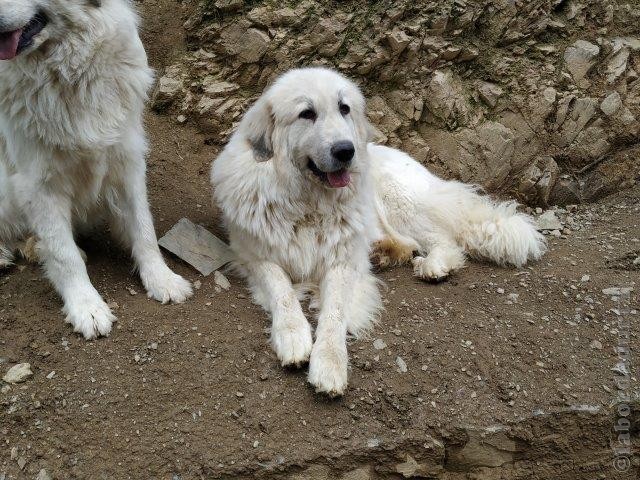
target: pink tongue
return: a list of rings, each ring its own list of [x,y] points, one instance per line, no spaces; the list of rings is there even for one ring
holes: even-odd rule
[[[350,173],[348,170],[341,170],[335,172],[327,173],[327,178],[329,183],[331,187],[335,188],[339,188],[346,187],[351,182]]]
[[[0,34],[0,60],[10,60],[16,57],[19,41],[22,34],[22,29],[21,29],[8,33]]]

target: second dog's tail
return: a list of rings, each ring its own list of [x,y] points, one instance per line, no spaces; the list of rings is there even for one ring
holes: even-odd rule
[[[476,188],[457,182],[444,182],[437,190],[432,192],[432,197],[440,199],[432,207],[434,213],[439,217],[439,221],[448,223],[449,228],[456,233],[457,240],[470,256],[492,261],[500,265],[512,265],[521,267],[531,260],[538,260],[546,252],[546,243],[544,238],[537,230],[533,218],[518,211],[516,202],[498,202],[485,195],[479,194]],[[445,204],[447,209],[441,210]]]
[[[485,195],[480,195],[476,188],[456,182],[446,182],[442,188],[455,190],[454,196],[458,198],[458,212],[448,217],[457,224],[451,226],[458,235],[458,240],[470,256],[493,261],[499,265],[513,265],[517,267],[521,267],[531,260],[538,260],[547,250],[545,238],[536,228],[535,221],[530,216],[518,211],[518,204],[513,201],[502,202],[496,201]]]

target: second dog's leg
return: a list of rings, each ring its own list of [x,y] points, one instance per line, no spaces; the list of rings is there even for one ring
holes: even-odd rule
[[[255,294],[259,297],[259,302],[272,314],[271,342],[279,360],[283,366],[299,366],[308,361],[313,342],[311,328],[304,314],[289,277],[281,267],[273,263],[267,262],[257,262],[247,265],[249,280]]]
[[[465,263],[465,257],[464,250],[451,239],[445,236],[433,236],[420,245],[425,247],[428,252],[427,256],[416,256],[412,261],[415,276],[424,280],[435,281],[439,281],[443,280],[456,270],[462,268]]]
[[[142,282],[150,297],[163,303],[173,302],[182,303],[192,295],[193,291],[189,282],[169,269],[164,260],[160,251],[147,198],[145,167],[144,160],[141,154],[126,163],[127,167],[123,176],[119,180],[118,196],[112,214],[113,218],[112,227],[131,248],[133,257],[137,264]]]

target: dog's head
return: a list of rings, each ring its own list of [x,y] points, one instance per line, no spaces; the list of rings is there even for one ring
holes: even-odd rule
[[[246,114],[240,130],[245,132],[258,160],[292,163],[309,181],[327,188],[340,188],[348,186],[351,182],[352,173],[356,174],[366,168],[366,146],[369,135],[369,125],[366,118],[365,100],[357,86],[337,72],[322,68],[308,68],[289,71],[275,82]]]
[[[0,0],[0,60],[11,60],[20,55],[25,55],[36,50],[48,40],[60,39],[67,29],[71,19],[76,20],[92,9],[100,7],[102,0]]]

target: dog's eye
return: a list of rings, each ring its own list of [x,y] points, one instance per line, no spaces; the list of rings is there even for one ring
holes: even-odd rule
[[[315,121],[317,117],[316,113],[314,110],[310,109],[306,109],[299,114],[299,118],[304,119]]]
[[[349,105],[344,104],[340,104],[339,108],[342,115],[347,115],[350,113],[350,109]]]

